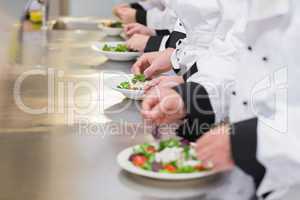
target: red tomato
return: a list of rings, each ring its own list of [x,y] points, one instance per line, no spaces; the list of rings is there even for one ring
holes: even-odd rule
[[[147,162],[147,158],[145,156],[139,155],[135,155],[132,159],[132,163],[136,166],[140,167],[145,166],[143,165]]]
[[[149,153],[153,153],[152,154],[156,152],[156,151],[155,147],[151,146],[150,146],[145,150]]]
[[[177,171],[176,167],[170,164],[169,164],[165,166],[164,169],[169,172],[171,173],[175,173]]]
[[[196,166],[195,165],[195,169],[199,171],[203,171],[207,169],[201,164],[200,164]]]

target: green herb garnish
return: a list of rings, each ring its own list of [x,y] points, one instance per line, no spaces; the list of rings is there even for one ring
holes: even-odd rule
[[[124,44],[119,44],[116,46],[110,46],[106,44],[105,44],[102,49],[103,51],[116,52],[129,52],[129,51],[128,47]]]
[[[122,22],[114,22],[110,24],[110,27],[113,28],[123,28],[123,26]]]
[[[123,89],[129,89],[130,87],[130,83],[128,82],[123,82],[119,84],[118,88]]]

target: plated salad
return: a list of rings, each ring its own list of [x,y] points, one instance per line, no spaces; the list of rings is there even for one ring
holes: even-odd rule
[[[189,142],[185,140],[181,140],[176,138],[161,141],[159,144],[155,144],[155,145],[147,143],[134,147],[133,154],[129,157],[129,161],[135,166],[141,169],[152,172],[174,174],[182,174],[202,172],[211,170],[212,166],[208,168],[203,166],[202,162],[197,159],[195,149],[191,146]]]
[[[123,28],[123,26],[122,22],[116,21],[106,21],[108,22],[103,22],[102,25],[109,28]]]
[[[147,80],[145,76],[146,75],[140,74],[138,75],[134,75],[134,76],[130,81],[126,81],[119,84],[117,87],[121,89],[134,90],[143,90],[144,87],[147,82]]]
[[[129,48],[124,44],[118,44],[115,46],[110,45],[106,44],[105,44],[102,49],[103,51],[114,52],[130,52]]]

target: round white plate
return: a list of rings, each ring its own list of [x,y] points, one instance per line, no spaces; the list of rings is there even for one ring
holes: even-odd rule
[[[113,28],[105,26],[101,23],[98,25],[98,28],[102,30],[107,36],[121,36],[119,35],[123,32],[123,28]]]
[[[103,55],[105,55],[108,59],[116,61],[130,61],[135,59],[140,56],[140,53],[138,52],[114,52],[104,51],[102,50],[104,45],[106,44],[112,46],[116,46],[119,44],[126,44],[123,42],[94,42],[96,43],[92,44],[92,49],[102,54]]]
[[[126,97],[130,99],[137,100],[141,100],[143,99],[144,91],[142,90],[132,90],[122,89],[118,88],[118,85],[123,82],[131,80],[133,77],[133,75],[128,75],[122,74],[124,75],[114,76],[108,80],[106,80],[106,84],[107,84],[113,89],[121,93]]]
[[[134,147],[131,147],[124,150],[118,154],[117,161],[121,168],[131,173],[145,177],[156,179],[173,181],[184,180],[189,180],[202,178],[210,176],[216,173],[213,172],[201,172],[186,174],[170,174],[153,172],[147,171],[139,168],[135,166],[129,161],[129,157],[133,154],[133,151]]]

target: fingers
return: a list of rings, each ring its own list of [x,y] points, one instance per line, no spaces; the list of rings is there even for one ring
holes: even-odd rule
[[[129,49],[133,49],[134,43],[133,45],[134,41],[134,38],[131,38],[126,41],[126,45]]]
[[[121,8],[128,7],[130,6],[126,3],[122,3],[113,7],[113,12],[116,16],[117,14]]]
[[[141,74],[145,71],[143,70],[146,69],[150,64],[148,59],[148,55],[146,54],[143,55],[139,58],[138,59],[134,64],[135,65],[133,65],[131,70],[133,74]]]
[[[210,161],[212,157],[215,154],[213,153],[214,147],[210,146],[206,147],[202,147],[198,145],[197,146],[196,148],[197,154],[198,159],[203,161],[205,162]]]
[[[143,102],[142,103],[142,111],[150,111],[155,105],[159,103],[159,97],[154,95],[148,96],[150,95],[146,96]]]
[[[144,88],[144,90],[146,93],[154,87],[160,84],[161,80],[161,78],[158,78],[154,79],[146,84]]]
[[[126,32],[127,35],[130,36],[135,35],[133,34],[141,33],[139,31],[139,27],[135,26],[136,27],[133,27]]]
[[[132,33],[131,32],[133,31],[131,30],[137,28],[138,24],[136,23],[131,23],[126,25],[125,25],[124,30],[127,35],[129,35],[129,32],[130,33],[131,33],[130,35],[133,35]]]
[[[155,124],[159,124],[164,123],[165,119],[164,121],[164,114],[161,109],[160,103],[159,102],[150,110],[144,110],[143,109],[142,114],[144,118],[149,120],[155,123]]]
[[[148,67],[144,72],[144,74],[147,78],[151,78],[160,73],[159,66],[154,63]]]

